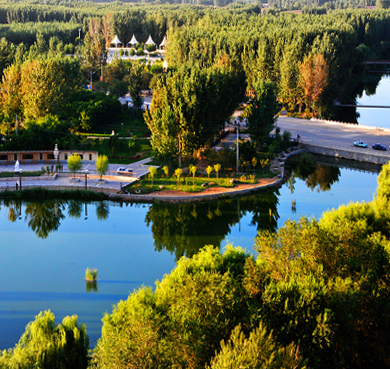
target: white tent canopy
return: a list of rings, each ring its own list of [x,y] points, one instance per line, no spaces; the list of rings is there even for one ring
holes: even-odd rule
[[[117,35],[116,34],[114,38],[111,42],[111,44],[115,44],[117,46],[118,44],[122,44],[122,43],[119,39]]]
[[[154,41],[152,39],[150,34],[149,37],[147,41],[146,40],[145,45],[156,45]]]
[[[139,43],[136,39],[134,35],[134,33],[131,39],[128,43],[128,45],[135,45]]]
[[[161,47],[159,48],[167,46],[167,39],[165,35],[162,41],[159,46]]]

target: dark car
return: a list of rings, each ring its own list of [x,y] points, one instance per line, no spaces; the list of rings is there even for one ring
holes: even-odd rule
[[[377,144],[373,144],[372,147],[373,149],[377,150],[381,150],[385,151],[387,150],[385,146],[379,143],[375,143]]]

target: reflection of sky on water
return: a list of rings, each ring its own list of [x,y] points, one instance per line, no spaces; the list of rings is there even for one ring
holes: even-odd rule
[[[58,231],[50,233],[46,239],[39,238],[28,227],[23,218],[12,223],[7,219],[8,209],[3,205],[0,212],[0,304],[0,350],[13,346],[23,332],[26,324],[30,321],[42,310],[52,309],[58,323],[67,315],[77,314],[80,322],[86,323],[88,333],[92,342],[100,337],[101,319],[105,312],[112,312],[112,306],[122,299],[126,299],[129,293],[143,284],[153,286],[155,281],[171,271],[175,264],[175,256],[166,251],[155,252],[151,230],[144,222],[150,205],[109,206],[109,219],[98,222],[96,214],[96,204],[87,205],[88,219],[84,220],[85,205],[83,205],[80,219],[68,218],[66,208]],[[372,200],[376,185],[377,175],[341,169],[340,181],[334,184],[329,192],[311,191],[301,179],[296,181],[294,194],[284,185],[280,190],[278,210],[279,216],[278,227],[288,218],[297,219],[303,215],[319,217],[323,211],[351,201]],[[252,213],[241,217],[239,224],[233,225],[230,233],[221,244],[222,248],[228,241],[252,251],[257,226],[251,225]],[[87,292],[84,277],[86,267],[97,268],[102,283],[97,283],[98,292]],[[296,199],[296,213],[292,213],[291,202]]]
[[[3,241],[0,245],[0,320],[0,349],[8,348],[16,343],[28,322],[33,319],[40,311],[50,308],[56,315],[56,321],[60,322],[66,315],[78,314],[80,322],[86,323],[91,342],[100,336],[100,321],[104,312],[112,312],[112,306],[122,299],[126,299],[129,293],[143,284],[152,285],[175,266],[174,257],[165,251],[158,253],[154,252],[153,237],[144,222],[146,208],[132,206],[125,209],[111,205],[108,221],[96,221],[95,205],[88,205],[88,220],[67,218],[62,221],[59,230],[50,234],[47,239],[40,239],[29,229],[23,219],[12,223],[7,220],[7,209],[4,205],[0,214],[0,236]],[[87,293],[84,275],[86,267],[97,268],[103,283],[98,283],[98,293]],[[38,297],[32,298],[36,292]]]
[[[357,112],[361,115],[358,119],[358,123],[362,125],[366,125],[386,128],[390,128],[390,109],[362,108],[357,108]],[[390,75],[385,75],[387,76],[383,76],[376,89],[376,94],[368,97],[364,91],[362,97],[357,99],[357,105],[369,105],[390,106]]]

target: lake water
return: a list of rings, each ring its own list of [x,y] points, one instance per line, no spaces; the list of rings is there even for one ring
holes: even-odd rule
[[[264,192],[252,197],[199,204],[173,205],[119,204],[97,203],[83,204],[75,202],[15,203],[2,204],[0,211],[0,326],[0,349],[13,347],[29,322],[42,310],[51,309],[59,323],[65,315],[77,314],[80,322],[86,323],[92,347],[100,336],[101,318],[105,312],[110,313],[114,304],[142,285],[152,286],[175,266],[175,260],[183,255],[191,256],[206,244],[213,244],[222,248],[228,243],[244,247],[251,252],[258,229],[278,229],[288,218],[297,219],[303,215],[320,217],[323,211],[354,201],[371,201],[377,185],[377,173],[335,168],[330,172],[324,167],[306,181],[297,178],[277,191]],[[83,280],[86,267],[97,268],[100,275],[95,289]],[[323,173],[328,173],[333,179],[323,184],[319,179]],[[328,191],[321,190],[333,182]],[[292,207],[293,200],[297,206]],[[292,185],[295,189],[291,194]]]
[[[357,105],[390,106],[390,75],[384,75],[381,79],[377,87],[374,95],[368,95],[365,90],[361,97],[357,97]],[[360,115],[357,120],[360,125],[365,125],[386,128],[390,129],[390,109],[382,108],[357,108],[356,111]]]

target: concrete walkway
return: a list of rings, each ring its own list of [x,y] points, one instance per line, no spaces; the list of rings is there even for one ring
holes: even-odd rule
[[[95,163],[85,163],[81,171],[75,175],[76,180],[73,180],[73,174],[68,169],[67,162],[60,162],[63,166],[63,172],[59,173],[55,176],[27,177],[21,177],[22,188],[45,187],[56,189],[86,189],[111,193],[117,193],[123,185],[136,181],[148,173],[151,166],[146,164],[152,159],[148,158],[131,164],[126,165],[120,164],[110,164],[108,172],[104,177],[104,181],[100,181],[99,176],[95,173]],[[16,182],[20,187],[18,174],[8,178],[0,178],[0,191],[8,188],[9,190],[16,189]],[[41,163],[35,164],[21,164],[20,169],[25,172],[34,171],[40,171],[42,167],[46,168],[47,164]],[[14,172],[14,165],[0,165],[0,172]],[[133,171],[127,175],[123,173],[118,173],[117,170],[120,167],[130,168]],[[87,173],[87,183],[85,183],[85,173]],[[50,163],[48,166],[51,167]]]

